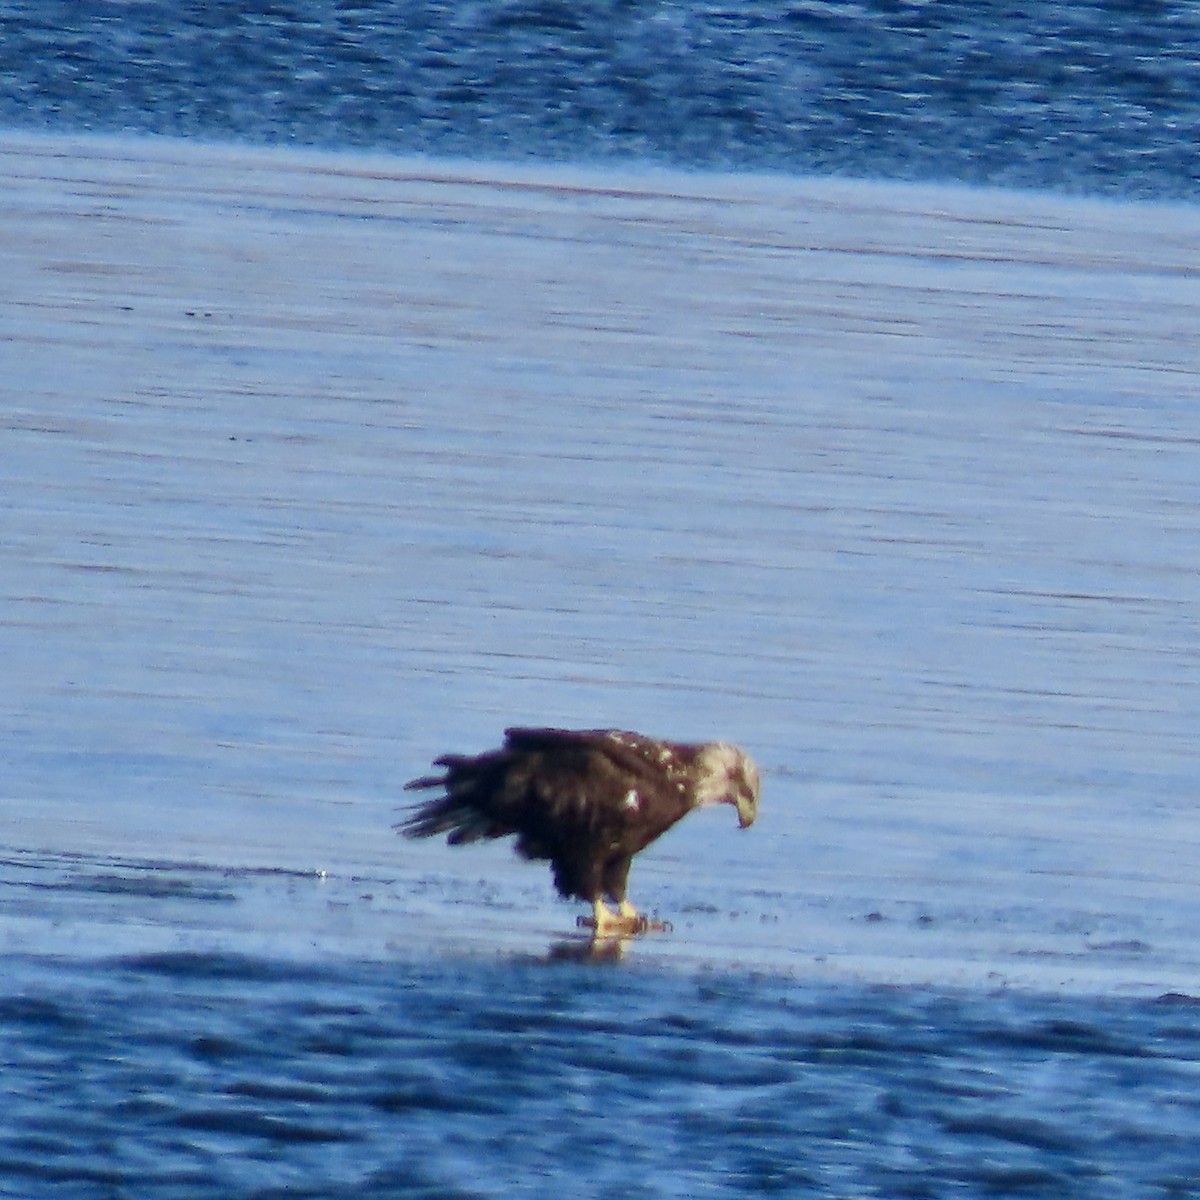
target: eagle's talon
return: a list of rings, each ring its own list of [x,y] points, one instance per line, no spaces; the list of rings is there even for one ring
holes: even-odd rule
[[[673,932],[673,925],[668,921],[663,921],[642,916],[639,920],[638,933],[668,933]]]
[[[640,913],[626,915],[604,911],[608,914],[601,917],[598,925],[594,916],[579,915],[576,919],[577,927],[592,930],[594,938],[625,937],[641,935],[647,933],[673,933],[673,925],[668,921],[657,920]]]
[[[611,938],[625,938],[663,929],[662,923],[654,921],[630,908],[628,912],[614,912],[601,904],[596,904],[592,916],[579,915],[576,920],[577,927],[590,929],[594,939]]]

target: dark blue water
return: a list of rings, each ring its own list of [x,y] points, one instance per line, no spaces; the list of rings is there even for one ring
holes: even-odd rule
[[[132,0],[30,0],[0,4],[0,124],[133,131],[483,157],[652,160],[680,166],[969,181],[1145,197],[1196,197],[1200,189],[1200,5],[1116,0],[1010,6],[974,0],[904,4],[895,0],[758,0],[734,5],[705,2],[517,0],[432,2],[293,0]]]
[[[607,1197],[712,1196],[1111,1197],[1195,1195],[1199,1179],[1200,1005],[1179,996],[1131,1003],[826,987],[779,979],[555,961],[455,961],[296,966],[246,957],[168,954],[91,963],[10,959],[0,990],[0,1190],[5,1196],[107,1198],[484,1196]]]

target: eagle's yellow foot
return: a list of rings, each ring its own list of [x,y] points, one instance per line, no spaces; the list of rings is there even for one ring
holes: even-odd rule
[[[604,909],[605,914],[610,918],[614,926],[614,932],[623,933],[638,933],[645,932],[649,926],[649,920],[637,911],[627,899],[622,899],[619,903],[617,915],[611,914],[608,909]]]
[[[593,901],[593,914],[591,918],[579,917],[576,922],[583,927],[590,927],[593,931],[593,938],[624,937],[650,931],[665,931],[670,929],[669,924],[653,921],[637,911],[626,899],[621,901],[617,912],[613,912],[601,900]]]
[[[596,899],[593,903],[593,914],[591,918],[583,917],[578,918],[578,925],[592,928],[594,938],[629,936],[644,931],[647,922],[627,901],[623,901],[618,911],[614,912],[601,901]]]

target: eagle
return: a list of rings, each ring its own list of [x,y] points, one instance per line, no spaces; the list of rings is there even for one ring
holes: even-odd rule
[[[643,931],[649,924],[626,898],[631,859],[694,808],[725,802],[736,807],[740,828],[748,827],[758,814],[759,778],[755,764],[743,750],[728,742],[680,743],[615,729],[508,728],[501,748],[474,755],[446,754],[433,761],[442,771],[410,780],[405,789],[439,793],[416,806],[395,828],[409,838],[446,835],[451,846],[515,835],[517,853],[526,859],[549,860],[558,893],[591,903],[593,938]],[[617,905],[616,913],[605,904],[606,898]]]

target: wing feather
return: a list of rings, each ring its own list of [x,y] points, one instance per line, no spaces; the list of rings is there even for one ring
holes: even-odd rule
[[[515,749],[539,750],[566,763],[568,753],[572,760],[580,753],[607,759],[611,770],[626,776],[612,787],[611,801],[618,804],[630,786],[662,787],[675,772],[672,768],[682,769],[694,756],[697,747],[654,739],[629,731],[613,729],[574,730],[514,727],[505,730],[506,745]]]
[[[422,776],[405,785],[409,789],[441,792],[415,807],[396,828],[410,838],[445,834],[452,845],[516,834],[516,850],[525,857],[551,859],[559,892],[592,898],[603,888],[623,894],[629,859],[690,809],[693,800],[687,768],[693,747],[660,741],[622,730],[572,730],[514,727],[505,731],[504,747],[475,756],[446,754],[434,761],[444,772]]]

